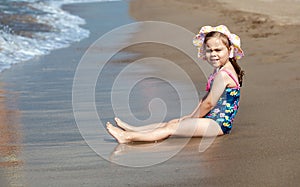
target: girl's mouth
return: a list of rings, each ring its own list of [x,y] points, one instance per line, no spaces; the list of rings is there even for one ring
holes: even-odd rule
[[[217,62],[219,60],[217,59],[210,59],[211,62]]]

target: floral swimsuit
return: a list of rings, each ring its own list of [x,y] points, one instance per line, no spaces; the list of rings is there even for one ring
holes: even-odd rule
[[[219,99],[215,107],[207,114],[206,114],[205,118],[209,118],[215,120],[220,126],[224,134],[226,134],[230,133],[232,127],[232,123],[237,112],[239,107],[240,91],[240,87],[238,82],[233,75],[229,72],[225,70],[219,70],[226,72],[235,82],[237,86],[233,88],[231,88],[227,87]],[[210,90],[211,85],[212,87],[213,81],[217,73],[213,73],[209,78],[206,89],[207,91],[211,91]]]

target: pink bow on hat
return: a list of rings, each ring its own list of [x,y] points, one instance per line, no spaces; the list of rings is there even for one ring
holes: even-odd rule
[[[193,40],[193,44],[197,47],[198,47],[198,57],[200,58],[204,58],[205,56],[204,45],[203,47],[204,40],[207,34],[214,31],[217,32],[219,32],[227,36],[234,48],[234,52],[233,57],[235,57],[237,59],[241,59],[244,55],[244,53],[241,47],[240,37],[236,35],[231,33],[225,25],[220,25],[215,27],[209,26],[204,26],[200,29],[199,33],[195,36]]]

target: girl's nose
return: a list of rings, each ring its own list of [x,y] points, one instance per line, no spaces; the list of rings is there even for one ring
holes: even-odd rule
[[[217,52],[216,54],[216,51],[212,51],[211,54],[211,56],[216,56]]]

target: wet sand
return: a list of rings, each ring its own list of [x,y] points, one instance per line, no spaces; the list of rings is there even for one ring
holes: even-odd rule
[[[187,0],[183,2],[178,0],[136,0],[129,3],[130,15],[137,20],[153,20],[166,21],[177,24],[197,34],[200,27],[207,24],[213,25],[224,24],[241,37],[246,56],[240,63],[246,72],[241,101],[241,107],[230,135],[217,138],[205,153],[199,153],[199,138],[194,138],[175,156],[159,164],[141,168],[120,166],[101,158],[88,146],[79,133],[72,111],[72,84],[75,70],[81,57],[90,44],[118,24],[104,27],[99,18],[102,9],[113,12],[114,16],[110,17],[111,21],[121,24],[127,23],[119,21],[117,12],[127,8],[124,4],[115,4],[114,8],[96,3],[64,6],[68,10],[88,20],[86,26],[91,32],[91,37],[75,44],[68,48],[55,51],[49,55],[28,63],[18,64],[1,75],[1,82],[5,83],[2,89],[15,93],[16,108],[21,112],[20,120],[22,143],[18,154],[19,168],[10,167],[13,178],[1,175],[1,184],[7,183],[13,186],[255,186],[293,186],[299,183],[300,176],[299,160],[300,152],[298,123],[299,117],[299,54],[297,50],[300,27],[295,25],[283,27],[277,24],[266,16],[227,9],[212,1],[200,4],[198,0]],[[118,67],[142,57],[156,56],[175,61],[192,76],[195,83],[204,81],[204,74],[198,75],[190,59],[181,53],[165,46],[141,44],[124,50],[139,55],[135,58],[122,58]],[[119,146],[107,133],[103,131],[105,146],[109,145],[116,159],[135,153],[138,145]],[[100,112],[103,116],[102,120],[112,120],[114,113],[106,104],[110,102],[108,98],[101,99],[97,100]],[[113,63],[106,75],[106,82],[102,84],[103,94],[109,94],[110,90],[105,88],[120,70]],[[146,146],[141,150],[146,150],[149,157],[154,154]],[[137,104],[132,103],[137,112],[141,111]],[[163,89],[163,85],[157,85],[157,90]],[[9,172],[7,168],[0,166],[4,172]],[[14,181],[17,176],[19,182],[13,183],[9,180]],[[145,117],[148,113],[142,112],[141,116]],[[139,33],[135,33],[134,37],[140,37]],[[4,106],[5,114],[9,110]],[[13,100],[6,99],[8,103]]]
[[[4,90],[0,89],[0,117],[1,115],[0,122],[0,179],[1,185],[6,186],[16,185],[16,186],[20,184],[20,179],[16,171],[19,171],[23,164],[19,157],[21,153],[22,137],[21,127],[19,119],[20,119],[20,112],[14,105],[14,101],[10,102],[10,106],[5,102],[9,99],[6,96],[7,94]],[[16,97],[15,93],[8,93],[12,96],[10,99]]]

